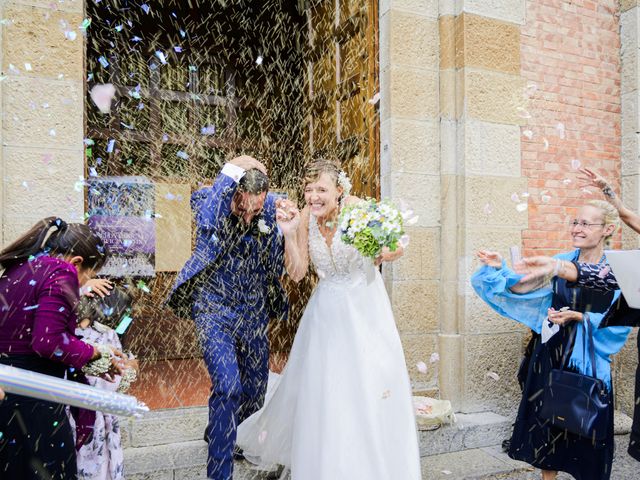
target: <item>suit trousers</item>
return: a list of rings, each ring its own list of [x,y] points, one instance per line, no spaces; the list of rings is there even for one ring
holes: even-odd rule
[[[264,401],[268,377],[269,348],[267,334],[267,317],[256,318],[254,313],[248,311],[234,315],[221,315],[211,307],[204,309],[194,309],[194,318],[198,331],[204,358],[212,384],[209,402],[209,422],[207,428],[208,450],[207,474],[209,479],[222,480],[232,480],[233,470],[233,451],[235,446],[237,425],[261,407]]]

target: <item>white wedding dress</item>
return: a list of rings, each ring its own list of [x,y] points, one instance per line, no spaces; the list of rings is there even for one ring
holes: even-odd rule
[[[280,464],[290,468],[292,480],[417,480],[421,479],[418,441],[409,380],[402,348],[389,301],[381,276],[371,261],[362,257],[354,248],[343,243],[336,232],[330,251],[319,230],[315,218],[311,215],[309,229],[309,251],[320,280],[308,303],[295,338],[286,367],[275,382],[270,382],[264,407],[238,426],[237,443],[249,460],[260,465]]]

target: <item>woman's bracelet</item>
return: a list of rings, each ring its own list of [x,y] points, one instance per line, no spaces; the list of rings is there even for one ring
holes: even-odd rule
[[[612,188],[608,185],[606,185],[603,189],[602,187],[602,192],[605,196],[611,198],[609,199],[613,199],[617,196],[616,195]]]
[[[111,348],[106,345],[93,344],[89,342],[86,342],[99,350],[100,356],[96,359],[89,362],[85,365],[81,369],[84,374],[91,376],[99,376],[108,372],[111,366]]]

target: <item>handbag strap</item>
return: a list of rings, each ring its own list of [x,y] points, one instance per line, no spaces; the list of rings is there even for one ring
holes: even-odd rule
[[[582,323],[585,330],[585,334],[588,339],[588,347],[590,351],[590,359],[592,370],[592,377],[597,379],[597,372],[595,360],[595,348],[591,323],[590,322],[589,315],[586,311],[583,315],[583,319]],[[583,358],[587,358],[586,357],[584,350],[585,339],[583,337]]]
[[[586,357],[587,342],[588,345],[592,370],[592,377],[597,379],[597,371],[595,361],[595,350],[594,341],[588,314],[586,311],[583,315],[583,320],[581,323],[585,331],[582,341],[583,351],[583,359]],[[569,357],[570,345],[574,345],[577,327],[578,329],[580,325],[574,325],[569,335],[569,339],[566,344],[563,354],[560,366],[560,370],[563,370]]]

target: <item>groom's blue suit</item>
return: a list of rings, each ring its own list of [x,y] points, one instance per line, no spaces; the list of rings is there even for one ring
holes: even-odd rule
[[[197,232],[194,252],[181,271],[167,303],[176,310],[193,317],[197,327],[205,360],[212,382],[207,433],[209,441],[208,477],[219,480],[232,480],[234,449],[237,425],[262,406],[267,385],[269,352],[266,328],[269,318],[281,318],[286,315],[287,303],[279,278],[284,272],[284,256],[283,239],[279,233],[275,219],[275,198],[268,193],[261,213],[248,227],[231,212],[231,202],[237,188],[237,182],[223,171],[211,187],[201,189],[192,195],[191,204],[195,215]]]

